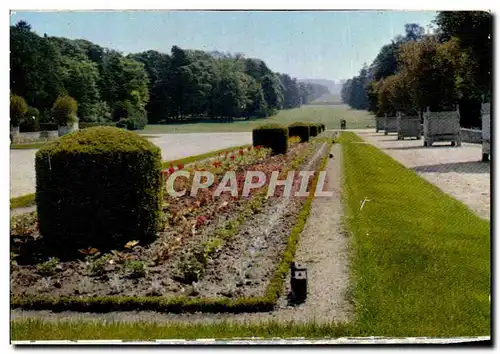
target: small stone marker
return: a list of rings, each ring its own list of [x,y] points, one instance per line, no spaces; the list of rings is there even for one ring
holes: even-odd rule
[[[305,301],[307,297],[307,270],[303,265],[292,262],[291,267],[291,284],[292,300],[297,303],[300,303]]]

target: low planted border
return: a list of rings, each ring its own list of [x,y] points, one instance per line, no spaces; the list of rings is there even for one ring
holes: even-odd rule
[[[162,297],[112,296],[85,298],[78,298],[66,296],[56,298],[45,296],[29,296],[23,295],[11,296],[11,309],[21,308],[27,310],[50,310],[55,312],[66,311],[89,312],[101,313],[117,311],[151,311],[175,313],[199,312],[210,313],[218,313],[222,312],[231,313],[260,312],[268,312],[273,310],[276,303],[283,291],[283,283],[295,254],[296,247],[310,211],[311,206],[315,193],[310,193],[298,216],[296,224],[292,229],[282,258],[263,296],[253,297],[244,297],[236,299],[212,298],[191,299],[187,297],[166,298]],[[334,139],[327,144],[326,154],[320,164],[319,171],[324,169],[328,161],[328,152]],[[311,185],[311,190],[315,190],[320,174],[316,174]]]

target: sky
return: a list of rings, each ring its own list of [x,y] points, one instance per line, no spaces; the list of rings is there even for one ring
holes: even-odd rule
[[[16,12],[11,14],[11,26],[22,19],[32,25],[32,30],[41,35],[86,39],[102,46],[129,53],[151,50],[168,53],[173,45],[186,49],[217,50],[223,52],[244,53],[246,57],[263,59],[270,69],[301,79],[325,79],[336,80],[347,79],[357,74],[364,63],[370,64],[382,46],[397,35],[402,34],[406,23],[417,23],[426,28],[436,16],[436,12],[428,11],[271,11],[123,11],[98,12]]]

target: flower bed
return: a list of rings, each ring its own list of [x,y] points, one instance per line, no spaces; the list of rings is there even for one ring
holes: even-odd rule
[[[266,311],[273,307],[282,289],[282,280],[293,258],[294,246],[298,239],[312,196],[302,197],[279,198],[284,188],[279,186],[274,196],[266,198],[267,186],[250,190],[248,197],[235,198],[228,192],[214,198],[214,190],[227,170],[234,170],[239,181],[243,179],[246,171],[262,171],[268,178],[273,171],[278,171],[280,180],[286,178],[288,170],[317,170],[327,155],[327,143],[320,140],[299,144],[297,140],[291,140],[288,154],[271,156],[269,149],[248,147],[233,153],[224,153],[213,159],[187,167],[171,165],[164,173],[166,178],[177,170],[190,172],[206,170],[215,174],[215,182],[211,187],[203,189],[195,196],[174,197],[165,192],[163,203],[163,226],[154,242],[148,245],[142,245],[132,241],[107,254],[102,254],[91,246],[80,251],[80,259],[61,261],[51,257],[51,251],[43,248],[43,239],[38,233],[35,212],[15,218],[11,224],[11,282],[12,307],[39,309],[67,309],[87,311],[106,311],[136,309],[148,309],[177,312],[188,311]],[[177,177],[174,184],[175,191],[190,186],[191,180]],[[309,182],[310,187],[318,181],[316,175],[314,180]],[[237,188],[240,196],[243,188],[242,183]],[[298,188],[298,183],[294,183],[293,191]],[[263,231],[262,225],[271,225]],[[295,181],[299,180],[296,172]]]

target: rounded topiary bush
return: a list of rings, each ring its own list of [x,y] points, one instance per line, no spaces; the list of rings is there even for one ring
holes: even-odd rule
[[[307,142],[309,139],[310,133],[310,129],[308,124],[300,122],[295,122],[297,123],[290,124],[288,127],[288,133],[289,137],[296,136],[300,137],[302,143],[303,142]]]
[[[319,134],[319,130],[318,125],[313,123],[314,124],[310,124],[310,136],[313,137],[317,136]]]
[[[136,240],[143,244],[153,240],[160,222],[161,188],[161,153],[159,148],[144,138],[134,133],[113,127],[94,127],[75,132],[43,147],[37,152],[35,161],[36,173],[36,200],[40,232],[45,242],[53,251],[62,250],[64,254],[71,254],[77,249],[92,247],[102,250],[121,248],[129,241]]]
[[[252,133],[253,142],[253,146],[262,146],[267,147],[272,149],[273,154],[286,154],[288,147],[288,128],[277,124],[267,124],[254,129]]]
[[[33,107],[29,107],[26,113],[20,123],[20,131],[23,132],[34,132],[39,131],[40,127],[39,118],[39,110]]]
[[[78,121],[77,115],[78,105],[75,99],[69,96],[60,96],[55,101],[51,110],[52,114],[59,126],[66,126],[69,124],[74,123]]]
[[[14,94],[10,94],[10,122],[13,127],[18,127],[21,121],[28,110],[28,106],[24,98]]]

